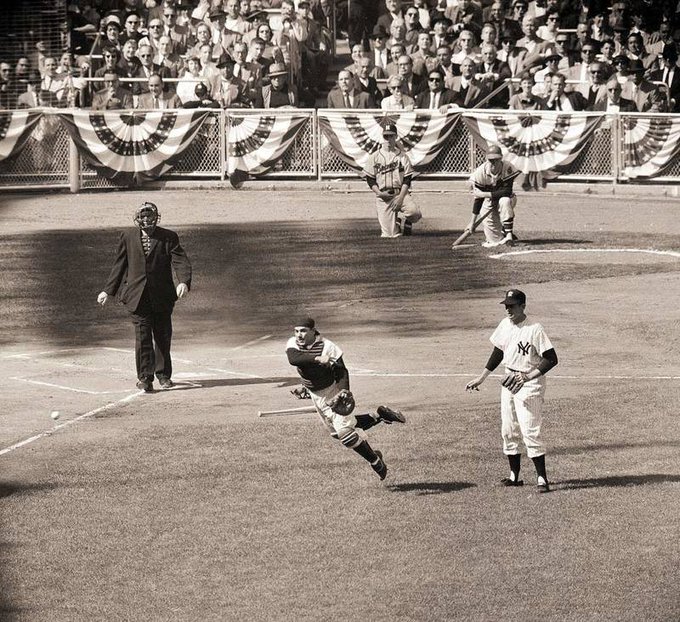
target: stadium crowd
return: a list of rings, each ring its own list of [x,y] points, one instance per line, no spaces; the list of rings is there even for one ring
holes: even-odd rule
[[[18,41],[15,57],[0,59],[0,109],[44,107],[79,107],[98,110],[175,108],[179,107],[250,108],[306,107],[407,109],[502,108],[529,110],[585,110],[615,112],[680,112],[680,3],[676,0],[633,0],[610,2],[595,0],[167,0],[82,0],[69,3],[63,49],[47,50],[43,41]],[[348,37],[352,63],[340,70],[333,86],[327,82],[334,58],[336,24],[338,36]]]

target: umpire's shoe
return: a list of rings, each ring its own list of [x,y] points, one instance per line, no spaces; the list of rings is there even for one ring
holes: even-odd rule
[[[386,406],[380,405],[377,410],[377,413],[381,421],[385,422],[387,424],[391,424],[394,422],[405,423],[406,419],[404,415],[400,412],[392,409]]]
[[[137,388],[144,392],[148,393],[153,391],[153,384],[151,380],[145,379],[141,379],[143,380],[139,380],[136,384]]]
[[[383,459],[382,454],[379,450],[376,450],[375,453],[377,457],[377,461],[371,464],[371,466],[375,472],[379,475],[380,479],[383,480],[386,478],[388,470],[386,465]]]

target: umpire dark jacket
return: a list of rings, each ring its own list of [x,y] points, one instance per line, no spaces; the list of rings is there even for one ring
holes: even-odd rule
[[[117,298],[131,313],[136,310],[145,288],[155,311],[166,312],[172,310],[177,299],[176,290],[173,280],[173,268],[179,283],[185,283],[190,289],[192,271],[190,262],[180,243],[178,235],[174,232],[157,226],[151,236],[151,248],[147,257],[142,245],[140,228],[133,228],[123,231],[120,236],[116,257],[104,290],[108,294]]]

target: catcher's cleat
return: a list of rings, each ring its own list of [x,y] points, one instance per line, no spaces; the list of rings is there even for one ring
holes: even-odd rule
[[[383,480],[386,478],[388,469],[382,457],[382,453],[378,450],[376,450],[375,453],[379,459],[376,462],[371,464],[371,466],[375,472],[379,475],[380,479]]]
[[[377,414],[379,415],[381,421],[385,422],[386,424],[390,424],[394,422],[405,423],[406,419],[404,415],[400,412],[392,409],[386,406],[379,406],[377,410]]]
[[[136,384],[137,388],[144,392],[148,393],[153,391],[153,385],[152,381],[146,380],[139,380]]]
[[[524,484],[523,480],[513,480],[510,478],[503,478],[500,482],[502,486],[509,487],[519,487],[524,485]]]
[[[541,483],[537,484],[537,491],[540,493],[546,493],[550,492],[550,487],[547,481],[546,483]]]

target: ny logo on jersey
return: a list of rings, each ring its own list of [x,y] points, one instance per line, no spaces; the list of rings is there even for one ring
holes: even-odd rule
[[[528,342],[524,345],[520,340],[518,343],[518,353],[522,354],[523,355],[528,355],[529,353],[530,348],[531,344]]]

